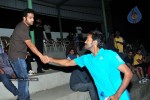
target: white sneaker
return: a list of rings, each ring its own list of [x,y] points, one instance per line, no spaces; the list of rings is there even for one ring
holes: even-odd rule
[[[149,79],[145,77],[145,78],[142,79],[143,82],[147,82]]]
[[[143,84],[142,80],[139,80],[139,84]]]
[[[139,79],[139,84],[143,84],[147,82],[148,81],[146,81],[142,79],[140,81]]]
[[[144,78],[148,81],[150,80],[148,77],[147,77]]]
[[[34,74],[29,73],[28,75],[30,76]]]
[[[144,83],[146,83],[148,81],[144,79],[144,80],[141,81]]]
[[[34,75],[36,73],[34,72],[35,71],[29,70],[29,74],[27,75]]]

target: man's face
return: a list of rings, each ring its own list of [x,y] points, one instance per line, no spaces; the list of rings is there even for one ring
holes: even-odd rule
[[[120,35],[120,33],[118,32],[116,32],[116,37],[119,37]]]
[[[137,54],[140,54],[138,55],[142,54],[141,50],[138,50]]]
[[[70,53],[72,55],[74,55],[74,50],[71,50]]]
[[[130,51],[128,54],[131,58],[133,56],[133,52]]]
[[[93,35],[89,34],[88,33],[87,38],[85,42],[85,49],[90,50],[93,46],[93,41],[92,36]]]
[[[38,19],[37,22],[37,24],[41,25],[42,24],[42,20],[40,19]]]
[[[25,23],[26,23],[27,26],[33,25],[34,21],[34,14],[32,13],[28,13],[26,17],[23,18]]]

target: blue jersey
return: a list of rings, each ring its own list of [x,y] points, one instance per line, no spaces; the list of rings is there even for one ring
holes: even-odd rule
[[[75,63],[81,67],[86,66],[90,73],[93,78],[94,81],[98,91],[98,93],[100,100],[104,100],[104,97],[112,96],[112,95],[116,93],[116,92],[120,86],[122,82],[122,81],[119,69],[118,68],[120,65],[125,63],[119,56],[117,53],[110,50],[105,50],[102,48],[97,52],[99,53],[95,56],[92,54],[90,54],[84,55],[78,58],[74,59]],[[129,94],[127,90],[125,90],[121,96],[119,100],[130,100]]]

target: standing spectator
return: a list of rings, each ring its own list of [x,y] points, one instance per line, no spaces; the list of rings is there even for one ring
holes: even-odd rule
[[[48,57],[43,55],[42,54],[31,41],[29,34],[29,28],[34,22],[34,11],[31,9],[28,8],[24,10],[22,16],[23,20],[19,23],[16,26],[13,32],[11,37],[10,44],[8,52],[8,55],[10,59],[11,64],[18,78],[18,92],[19,90],[18,99],[21,100],[30,100],[29,87],[29,83],[27,69],[27,65],[25,59],[26,59],[27,51],[27,47],[29,47],[33,53],[37,55],[41,60],[43,63],[47,63],[48,61]]]
[[[80,52],[84,46],[84,39],[82,34],[78,34],[77,36],[77,40],[78,44],[77,42],[79,49]]]
[[[82,34],[82,27],[81,26],[77,26],[76,28],[77,34]]]
[[[120,32],[118,31],[116,31],[116,35],[114,39],[114,45],[117,50],[118,48],[119,54],[123,59],[124,50],[124,47],[125,43],[123,37],[120,36]]]
[[[87,54],[79,57],[72,60],[62,59],[57,59],[50,57],[49,58],[49,62],[58,64],[65,67],[74,66],[79,65],[81,68],[86,67],[91,75],[97,88],[99,97],[100,100],[106,100],[106,98],[109,100],[130,100],[130,96],[128,91],[126,89],[131,80],[133,75],[131,71],[125,63],[120,57],[117,53],[110,50],[106,50],[102,48],[102,41],[101,36],[94,31],[88,33],[87,38],[85,42],[85,47],[86,49],[91,51],[91,54]],[[123,81],[120,74],[121,71],[124,75]]]
[[[83,30],[81,26],[76,26],[77,36],[76,40],[77,44],[77,46],[79,49],[79,51],[81,51],[83,47],[84,43],[83,41],[84,41],[82,33],[82,29]]]
[[[70,43],[74,43],[75,39],[74,41],[74,33],[70,32],[69,33],[66,38],[67,38],[67,39]]]
[[[43,30],[42,22],[41,18],[37,18],[35,24],[34,30],[35,36],[35,45],[39,51],[43,54],[43,41],[44,33],[43,35],[44,28]],[[43,73],[46,71],[43,71],[44,65],[43,63],[37,55],[34,55],[34,57],[37,63],[37,73]]]
[[[51,33],[51,26],[47,23],[49,22],[45,22],[44,29],[46,35],[49,40],[53,39],[52,38]]]

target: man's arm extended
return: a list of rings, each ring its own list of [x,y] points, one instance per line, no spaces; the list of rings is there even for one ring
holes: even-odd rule
[[[74,61],[74,60],[61,59],[57,59],[49,57],[49,62],[51,63],[58,64],[62,66],[68,67],[73,66],[77,65],[76,64]]]
[[[43,63],[48,63],[48,56],[45,56],[40,52],[39,51],[36,47],[31,41],[32,40],[26,40],[25,42],[28,47],[29,47],[31,51],[39,57]]]

